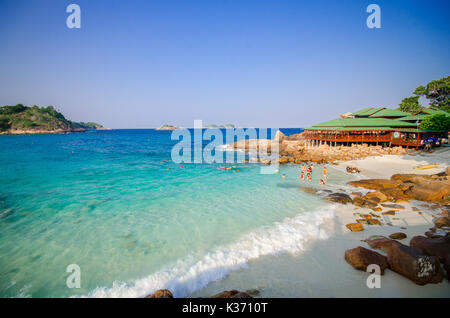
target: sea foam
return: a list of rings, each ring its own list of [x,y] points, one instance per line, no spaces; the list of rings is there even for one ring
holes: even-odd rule
[[[199,260],[191,256],[178,261],[167,268],[143,278],[128,283],[115,281],[111,287],[99,287],[90,292],[86,297],[129,297],[133,298],[146,296],[159,289],[170,289],[175,297],[185,297],[203,288],[210,282],[222,279],[232,271],[247,267],[249,261],[263,256],[284,253],[299,253],[308,249],[308,244],[315,240],[329,238],[322,226],[327,219],[332,219],[335,215],[332,207],[326,209],[302,213],[292,218],[287,218],[283,221],[272,226],[257,229],[243,236],[237,242],[227,246],[219,247],[205,254]]]

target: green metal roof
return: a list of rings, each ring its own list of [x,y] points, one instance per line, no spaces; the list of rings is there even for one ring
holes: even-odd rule
[[[378,108],[374,108],[370,107],[372,108],[366,108],[352,113],[353,116],[369,116],[375,114],[375,113],[384,109],[383,107]]]
[[[386,127],[384,128],[392,127],[396,127],[415,126],[415,124],[396,120],[392,119],[378,118],[339,118],[337,119],[317,124],[312,126],[312,128],[335,127],[358,127],[362,128],[367,127]]]
[[[369,117],[373,118],[384,117],[402,117],[411,115],[411,113],[401,111],[396,109],[391,109],[385,108],[381,110],[369,116]]]
[[[413,121],[422,120],[428,115],[426,114],[417,114],[419,115],[404,116],[406,117],[399,118],[396,120],[403,121]]]
[[[417,114],[425,113],[431,115],[437,114],[438,113],[442,113],[447,114],[449,113],[443,110],[430,108],[424,108],[418,113]]]

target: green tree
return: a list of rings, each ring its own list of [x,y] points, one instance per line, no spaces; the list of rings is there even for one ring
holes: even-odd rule
[[[415,89],[414,94],[418,96],[422,96],[430,100],[430,105],[443,110],[450,111],[450,76],[448,76],[438,80],[434,80],[430,82],[426,86],[420,86]]]
[[[450,115],[445,114],[441,113],[437,113],[439,114],[430,115],[426,116],[422,121],[420,125],[420,128],[426,130],[446,131],[450,131]]]
[[[8,117],[4,116],[0,116],[0,130],[6,130],[10,128],[9,120]]]
[[[399,110],[406,112],[412,113],[419,112],[423,107],[419,104],[419,100],[418,102],[420,96],[412,96],[410,97],[404,98],[400,104],[399,105]]]

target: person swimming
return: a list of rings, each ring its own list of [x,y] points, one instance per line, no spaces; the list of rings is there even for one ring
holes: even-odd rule
[[[282,174],[282,179],[285,179],[286,178],[286,174]]]

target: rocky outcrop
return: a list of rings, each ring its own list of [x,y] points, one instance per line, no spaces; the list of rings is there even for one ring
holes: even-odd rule
[[[365,198],[375,202],[379,198],[381,203],[383,200],[397,202],[407,202],[412,199],[421,201],[434,202],[444,205],[449,204],[450,188],[450,180],[441,174],[429,175],[405,174],[395,174],[389,179],[368,179],[348,182],[348,184],[357,187],[361,187],[367,189],[376,190],[377,194],[367,194]],[[385,196],[381,196],[377,193],[381,193]]]
[[[384,256],[374,251],[372,251],[360,246],[355,248],[347,250],[345,253],[345,260],[354,268],[359,270],[366,271],[367,267],[371,264],[375,264],[379,265],[381,270],[381,274],[384,274],[384,271],[388,266],[387,258]]]
[[[145,297],[146,298],[173,298],[173,294],[169,291],[171,290],[164,289],[160,289],[162,290],[157,290],[156,292]]]
[[[232,290],[228,291],[225,291],[215,295],[210,298],[253,298],[252,296],[247,293],[238,291],[239,290]]]

